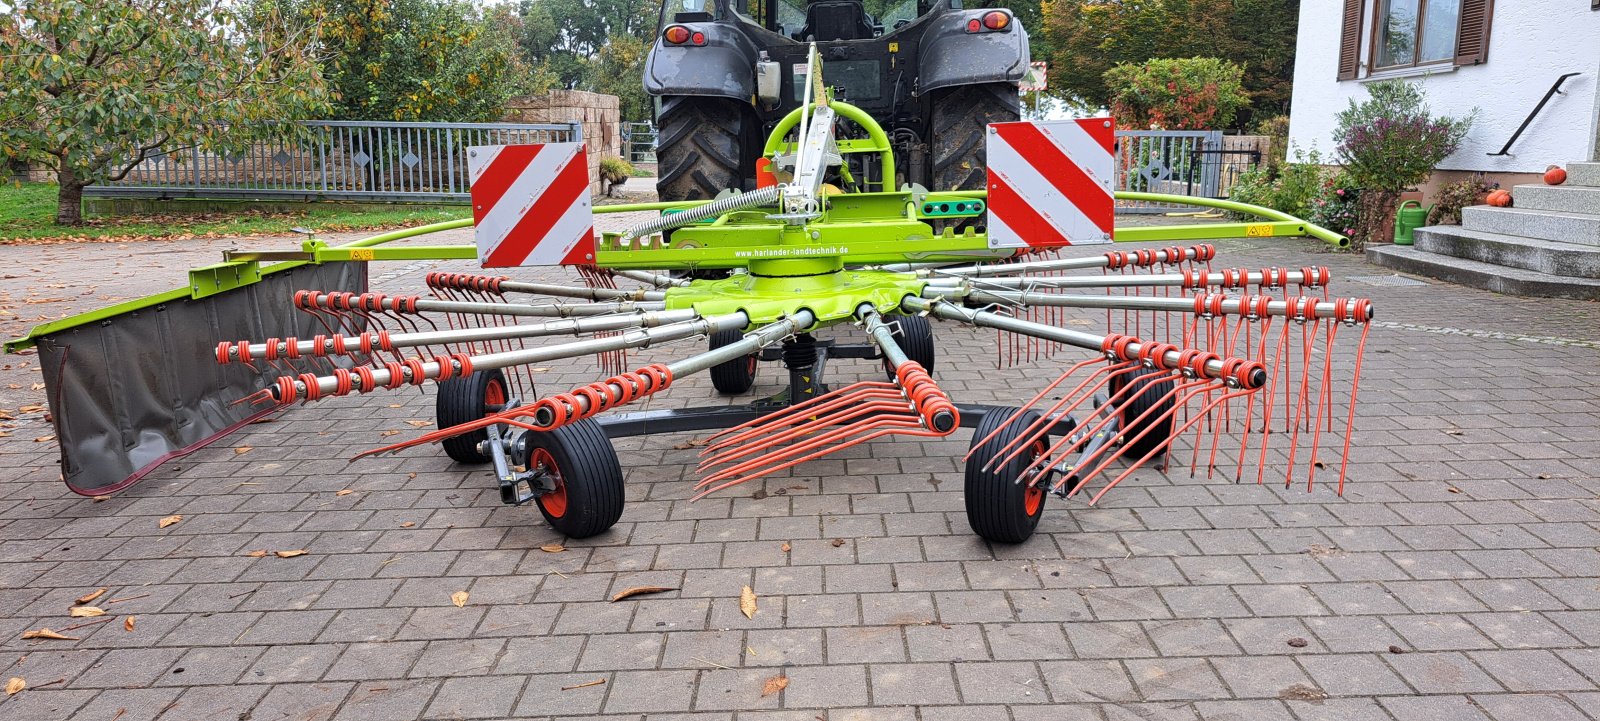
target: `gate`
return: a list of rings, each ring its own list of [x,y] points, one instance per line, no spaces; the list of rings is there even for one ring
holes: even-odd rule
[[[499,123],[421,123],[349,121],[303,121],[298,123],[309,132],[306,141],[276,140],[257,143],[239,153],[219,153],[190,149],[156,150],[121,180],[85,188],[86,197],[113,198],[221,198],[234,199],[468,202],[470,181],[467,171],[467,148],[471,146],[582,141],[582,126],[577,123],[533,124]]]
[[[656,154],[657,130],[653,123],[647,122],[628,122],[622,124],[623,135],[622,140],[623,148],[630,163],[653,163],[657,162]]]
[[[1116,190],[1220,198],[1222,187],[1222,131],[1118,130],[1117,135],[1116,162]],[[1159,213],[1190,208],[1178,205],[1118,200],[1117,211],[1123,213]]]

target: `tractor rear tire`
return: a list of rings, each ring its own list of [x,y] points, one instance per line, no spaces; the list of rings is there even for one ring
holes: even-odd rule
[[[754,173],[754,157],[749,155],[751,143],[748,136],[755,130],[755,121],[747,104],[725,98],[690,96],[670,96],[662,99],[657,147],[658,169],[657,191],[659,200],[665,202],[714,198],[726,189],[744,190],[745,175]]]
[[[732,396],[748,392],[753,385],[758,366],[758,354],[751,354],[744,357],[725,362],[712,367],[709,372],[714,387],[720,394]],[[743,340],[744,334],[738,329],[717,331],[711,335],[709,345],[712,350]]]
[[[508,400],[508,387],[501,370],[476,371],[465,377],[453,378],[438,384],[436,399],[436,426],[441,429],[482,419],[493,412],[499,411]],[[487,431],[481,429],[444,439],[441,444],[448,457],[461,464],[481,464],[490,462],[492,457],[479,451],[479,445],[488,438]]]
[[[1007,83],[987,83],[954,87],[938,92],[932,105],[931,118],[931,170],[932,190],[984,190],[987,184],[986,131],[989,123],[1018,121],[1021,116],[1020,97],[1016,85]],[[985,230],[985,214],[977,217],[935,222],[935,231],[942,231],[944,227],[953,227],[958,234],[973,226],[978,233]]]
[[[985,470],[985,466],[1041,417],[1037,411],[1029,410],[1011,419],[1017,408],[994,408],[984,415],[972,437],[973,452],[965,465],[964,490],[966,511],[970,526],[977,535],[992,542],[1014,544],[1026,541],[1034,532],[1042,515],[1047,493],[1044,485],[1030,487],[1017,481],[1023,470],[1037,458],[1048,438],[1044,437],[1016,457],[996,467]],[[998,429],[999,433],[984,443],[985,438]]]
[[[1154,381],[1153,377],[1167,372],[1152,368],[1142,368],[1124,375],[1114,376],[1111,382],[1113,395],[1129,383],[1136,383],[1130,397],[1123,398],[1120,409],[1120,434],[1129,446],[1123,458],[1131,463],[1151,454],[1152,461],[1165,455],[1171,442],[1176,421],[1174,411],[1175,399],[1171,396],[1176,384],[1172,379]],[[1155,409],[1141,420],[1137,420],[1151,408]]]
[[[621,518],[625,497],[625,484],[617,455],[600,423],[590,418],[554,428],[548,431],[527,433],[525,467],[531,470],[542,467],[543,471],[554,476],[556,490],[539,495],[535,501],[543,517],[552,528],[571,538],[586,538],[600,534],[612,527]]]

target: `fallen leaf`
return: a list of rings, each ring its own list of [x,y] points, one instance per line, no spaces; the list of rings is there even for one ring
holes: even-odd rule
[[[233,449],[236,455],[241,455],[249,452],[253,450],[253,446],[243,445],[245,446],[240,446]]]
[[[398,403],[393,403],[395,404],[389,404],[388,407],[391,408],[399,408],[403,407],[403,405]]]
[[[22,635],[22,639],[32,639],[39,638],[59,640],[71,640],[75,641],[80,639],[76,637],[70,637],[47,628],[26,631]]]
[[[784,553],[789,553],[792,549],[791,543],[786,542],[781,545],[780,550]]]
[[[1447,490],[1449,493],[1458,494],[1462,493],[1461,489],[1454,487],[1448,487]]]
[[[469,599],[469,593],[465,591],[457,591],[451,595],[451,602],[457,607],[464,607]]]
[[[529,369],[533,372],[546,372],[550,371],[550,368],[546,367],[536,367]]]
[[[39,390],[43,390],[46,388],[46,384],[42,383],[35,383],[31,385],[31,390],[37,391]]]
[[[399,527],[406,528],[410,528],[415,526],[414,522],[407,521],[401,523]]]
[[[178,523],[183,520],[183,516],[180,514],[176,514],[159,519],[157,527],[163,529]]]
[[[23,413],[30,413],[42,411],[44,410],[44,406],[40,405],[23,405],[18,408],[18,412]]]
[[[830,545],[836,548],[841,547],[845,544],[845,540],[841,538],[834,538],[830,543]]]
[[[549,544],[547,545],[540,546],[540,550],[549,553],[558,553],[565,552],[567,549],[563,546],[559,544]]]
[[[54,435],[46,435],[34,439],[34,442],[38,443],[43,442],[48,442],[54,440],[56,436]]]
[[[86,604],[93,601],[108,592],[108,588],[100,588],[95,591],[75,599],[74,603],[79,605]]]
[[[564,691],[596,686],[603,685],[607,681],[603,678],[592,681],[571,686],[565,686],[560,688]]]
[[[264,557],[271,552],[267,550],[255,550],[245,554],[249,557],[256,558],[260,558]]]
[[[652,594],[680,590],[676,587],[656,586],[638,586],[628,588],[621,591],[614,595],[610,600],[614,602],[638,595]]]
[[[335,496],[344,496],[352,494],[354,491],[351,489],[343,489],[336,492]]]
[[[292,550],[275,551],[275,555],[280,558],[291,558],[307,554],[309,552],[304,549],[296,549]]]
[[[26,688],[26,683],[24,679],[19,677],[12,677],[7,682],[5,688],[5,693],[9,696],[17,694]]]
[[[420,428],[432,425],[432,421],[418,420],[407,420],[405,423],[414,427]]]
[[[99,607],[89,606],[75,606],[70,609],[69,616],[74,618],[95,617],[105,615],[105,611]]]
[[[1392,654],[1402,654],[1407,653],[1405,649],[1397,645],[1390,645],[1388,651]]]
[[[380,433],[380,437],[387,437],[400,434],[400,430],[385,430]]]
[[[1296,648],[1303,648],[1308,646],[1308,640],[1301,637],[1296,637],[1288,639],[1287,644],[1288,646]]]
[[[752,620],[758,609],[757,604],[757,597],[752,588],[745,585],[742,589],[739,602],[740,611],[748,618]]]
[[[790,680],[785,676],[779,675],[767,679],[764,684],[761,695],[764,697],[780,692],[788,686]]]

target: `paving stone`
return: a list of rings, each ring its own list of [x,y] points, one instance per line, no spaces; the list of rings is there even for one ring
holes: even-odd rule
[[[1441,653],[1420,653],[1390,654],[1384,658],[1396,672],[1420,694],[1490,692],[1502,690],[1500,685],[1473,663],[1463,654],[1455,652]]]
[[[959,702],[951,667],[947,664],[912,663],[908,664],[879,664],[870,666],[870,685],[873,704],[877,706],[926,705],[953,704]]]
[[[1579,691],[1593,689],[1593,683],[1574,670],[1554,653],[1547,650],[1520,650],[1516,651],[1482,651],[1468,654],[1474,661],[1509,690],[1515,692],[1560,691]]]
[[[467,676],[445,679],[425,712],[425,717],[446,719],[502,716],[510,713],[525,682],[525,678],[521,676]]]
[[[1143,698],[1149,700],[1184,700],[1226,697],[1227,692],[1210,664],[1204,659],[1163,658],[1130,660],[1123,662]]]

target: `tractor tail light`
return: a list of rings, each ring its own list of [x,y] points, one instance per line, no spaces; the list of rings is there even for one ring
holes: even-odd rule
[[[703,45],[705,41],[704,34],[699,32],[692,33],[687,27],[680,25],[674,25],[666,28],[663,32],[663,38],[668,44],[679,45],[691,43],[698,45]]]
[[[1002,30],[1008,27],[1011,18],[1009,14],[1005,12],[996,10],[986,13],[982,19],[982,25],[989,30]]]
[[[974,18],[967,21],[967,33],[976,33],[981,32],[983,28],[980,19]]]

